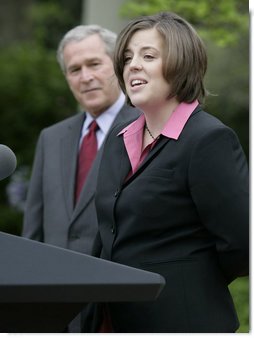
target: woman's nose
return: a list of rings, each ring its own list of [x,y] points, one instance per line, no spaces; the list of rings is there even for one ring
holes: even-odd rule
[[[142,68],[142,64],[140,60],[141,59],[136,58],[132,58],[131,62],[130,63],[130,70],[134,70],[133,71],[137,70],[141,70]]]

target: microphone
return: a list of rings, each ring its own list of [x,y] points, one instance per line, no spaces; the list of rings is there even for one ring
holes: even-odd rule
[[[15,171],[17,162],[16,157],[13,151],[8,147],[2,144],[0,144],[0,180],[2,180],[9,176]]]

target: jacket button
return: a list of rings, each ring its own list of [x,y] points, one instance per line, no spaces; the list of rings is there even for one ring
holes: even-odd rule
[[[120,190],[121,189],[117,189],[114,194],[114,197],[118,197]]]
[[[70,239],[72,240],[76,240],[80,238],[80,236],[76,234],[72,234],[71,236],[70,234]]]

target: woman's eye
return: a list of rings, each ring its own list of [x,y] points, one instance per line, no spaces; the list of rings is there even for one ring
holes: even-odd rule
[[[149,54],[145,54],[144,57],[146,59],[152,59],[155,57],[153,55]]]
[[[126,64],[130,62],[131,61],[131,57],[129,56],[125,56],[124,59],[124,64]]]

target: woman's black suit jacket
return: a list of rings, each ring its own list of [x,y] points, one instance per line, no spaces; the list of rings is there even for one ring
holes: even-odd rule
[[[248,205],[248,170],[245,157],[236,134],[217,119],[205,112],[198,106],[192,114],[177,141],[162,136],[134,175],[126,180],[131,168],[122,135],[117,136],[125,125],[118,126],[111,133],[106,142],[100,169],[96,197],[96,204],[102,248],[102,258],[158,273],[165,277],[167,284],[156,301],[139,303],[116,303],[108,304],[115,332],[233,332],[240,326],[227,285],[237,277],[248,274],[248,236],[249,232]]]

